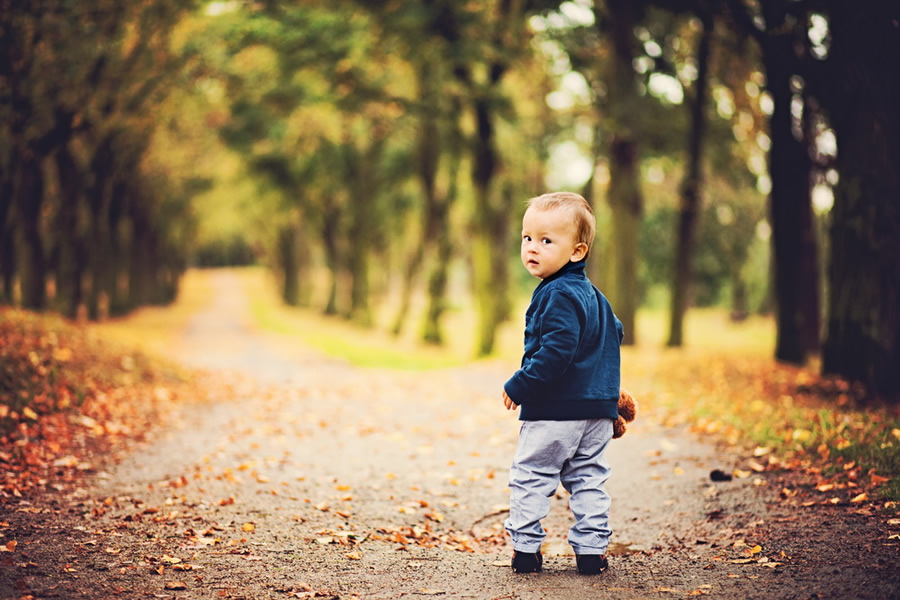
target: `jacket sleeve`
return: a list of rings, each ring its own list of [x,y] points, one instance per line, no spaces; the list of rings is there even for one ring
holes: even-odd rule
[[[505,392],[519,406],[534,397],[538,388],[562,376],[574,358],[576,353],[583,324],[574,301],[563,293],[555,292],[550,295],[545,306],[541,312],[537,326],[539,330],[535,332],[539,339],[537,350],[523,361],[523,365],[504,385]]]

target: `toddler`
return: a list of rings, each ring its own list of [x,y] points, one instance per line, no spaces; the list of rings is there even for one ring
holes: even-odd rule
[[[575,552],[579,573],[596,575],[607,568],[606,551],[611,533],[608,522],[610,498],[603,487],[611,472],[603,452],[612,437],[620,386],[620,346],[623,336],[622,326],[604,295],[585,276],[585,264],[595,236],[595,220],[592,209],[581,195],[558,191],[530,199],[523,219],[521,257],[527,271],[541,280],[534,292],[526,314],[522,365],[505,384],[502,395],[507,410],[520,409],[521,426],[518,445],[509,476],[510,513],[505,525],[515,547],[511,566],[516,573],[540,572],[542,565],[541,544],[546,534],[540,522],[549,513],[550,501],[560,482],[570,494],[569,505],[576,519],[567,539]]]

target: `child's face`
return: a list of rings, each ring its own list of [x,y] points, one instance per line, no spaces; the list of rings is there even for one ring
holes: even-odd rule
[[[542,280],[556,273],[569,262],[576,262],[583,259],[587,252],[587,245],[576,240],[576,227],[570,212],[565,210],[538,210],[530,207],[526,212],[523,221],[521,252],[521,259],[527,271]]]

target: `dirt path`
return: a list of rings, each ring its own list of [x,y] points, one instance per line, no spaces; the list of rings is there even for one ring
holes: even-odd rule
[[[780,481],[758,476],[714,484],[708,474],[716,468],[729,472],[742,460],[679,430],[665,429],[646,414],[611,449],[614,542],[610,570],[598,577],[578,576],[565,537],[569,521],[563,492],[552,503],[544,574],[515,576],[508,567],[510,551],[502,531],[507,499],[505,482],[519,423],[501,408],[498,392],[512,365],[487,364],[439,372],[407,373],[357,369],[301,349],[289,351],[248,327],[247,298],[225,272],[216,278],[216,302],[192,321],[176,354],[183,362],[234,382],[236,400],[208,405],[187,405],[176,424],[74,493],[27,506],[2,517],[20,543],[16,558],[0,563],[0,598],[379,598],[424,597],[504,599],[676,598],[700,595],[722,598],[897,598],[900,591],[897,547],[877,520],[844,507],[800,509],[779,500]]]

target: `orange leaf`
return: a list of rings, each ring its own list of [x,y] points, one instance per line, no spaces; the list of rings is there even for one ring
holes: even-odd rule
[[[242,527],[242,531],[247,532],[253,532],[255,529],[255,525],[251,523],[245,523]]]
[[[872,473],[870,476],[870,480],[873,485],[880,485],[888,482],[890,479],[889,477],[885,477]]]

